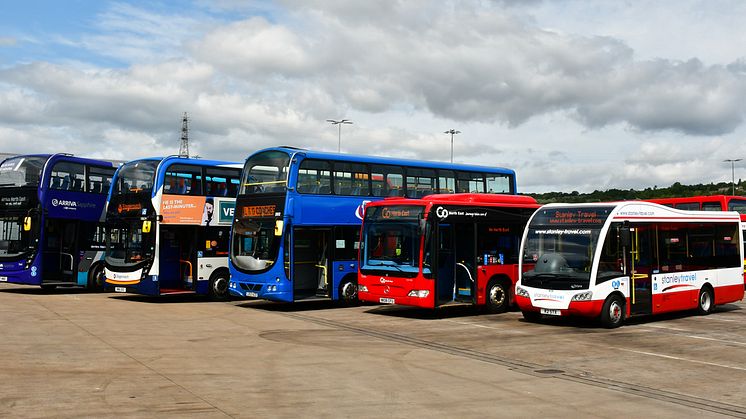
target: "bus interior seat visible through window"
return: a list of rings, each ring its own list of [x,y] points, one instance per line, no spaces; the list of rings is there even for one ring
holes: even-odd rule
[[[70,186],[70,179],[69,175],[66,175],[63,179],[59,189],[68,190]]]

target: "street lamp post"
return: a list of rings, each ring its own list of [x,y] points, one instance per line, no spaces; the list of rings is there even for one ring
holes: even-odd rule
[[[740,158],[738,159],[727,159],[723,161],[726,162],[730,162],[732,167],[732,195],[735,195],[735,187],[734,168],[734,163],[743,160]]]
[[[338,120],[328,119],[327,118],[327,122],[329,122],[333,125],[337,125],[338,127],[338,152],[341,152],[341,126],[344,124],[353,124],[353,122],[349,120],[345,119]]]
[[[451,156],[450,160],[452,164],[453,162],[453,138],[455,134],[457,134],[461,133],[460,131],[452,129],[448,130],[443,133],[450,134],[451,142]]]

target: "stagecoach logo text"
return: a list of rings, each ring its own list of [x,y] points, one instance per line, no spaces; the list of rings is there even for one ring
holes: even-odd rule
[[[117,208],[119,213],[140,210],[143,206],[139,203],[135,204],[119,204]]]
[[[275,216],[275,212],[276,206],[274,205],[266,205],[262,206],[248,206],[243,208],[243,217],[268,217]]]

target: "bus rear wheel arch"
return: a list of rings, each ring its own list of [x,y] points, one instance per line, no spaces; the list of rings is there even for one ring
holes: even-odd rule
[[[339,300],[346,305],[350,305],[358,303],[357,286],[357,277],[354,275],[347,275],[340,281],[339,290]]]
[[[712,312],[715,306],[714,301],[714,292],[712,288],[709,284],[705,284],[701,289],[699,293],[698,300],[698,305],[697,309],[698,313],[702,315],[706,315]]]
[[[220,300],[227,299],[229,293],[228,288],[229,290],[230,275],[228,269],[217,269],[211,276],[209,280],[209,296],[214,299]]]
[[[501,313],[507,311],[508,308],[511,302],[510,293],[511,282],[508,278],[502,277],[493,277],[488,283],[486,288],[485,303],[486,310],[490,313]]]
[[[616,293],[608,296],[603,305],[600,317],[600,321],[603,326],[607,328],[617,328],[623,323],[625,316],[625,299],[620,294]]]

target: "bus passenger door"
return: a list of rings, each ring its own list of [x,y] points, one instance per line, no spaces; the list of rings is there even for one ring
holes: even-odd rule
[[[436,305],[440,305],[450,303],[454,298],[455,272],[455,257],[453,243],[452,225],[446,224],[437,224],[437,250],[438,254],[437,261],[437,271],[435,289],[437,296]]]
[[[80,259],[78,241],[79,221],[63,221],[60,255],[61,259],[61,280],[65,282],[76,282],[77,268]]]
[[[628,253],[629,261],[628,265],[630,281],[630,314],[634,315],[639,314],[652,314],[652,274],[655,263],[655,258],[652,249],[654,244],[652,241],[654,236],[651,232],[651,228],[646,226],[636,226],[631,232],[631,245]]]
[[[477,259],[476,250],[475,224],[471,223],[466,223],[462,224],[454,224],[454,251],[456,264],[455,267],[455,279],[456,283],[454,296],[454,300],[461,302],[467,302],[471,303],[475,302],[476,279],[477,275],[476,263]]]

